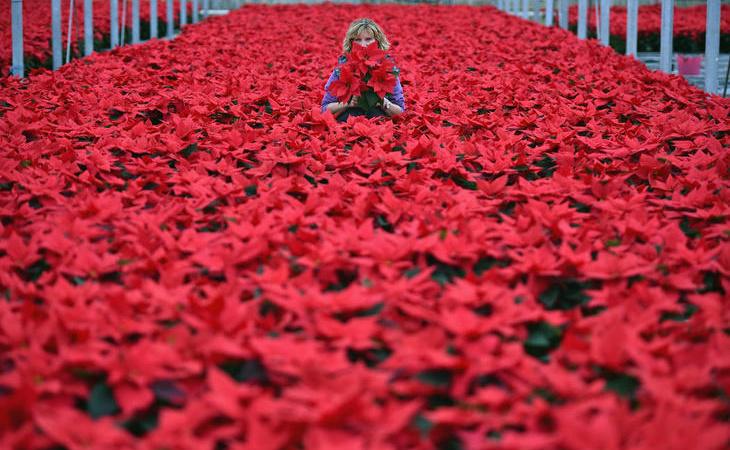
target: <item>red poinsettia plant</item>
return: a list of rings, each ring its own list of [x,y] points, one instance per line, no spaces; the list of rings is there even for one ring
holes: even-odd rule
[[[358,97],[357,106],[366,111],[370,111],[376,108],[381,104],[385,95],[394,89],[397,70],[392,59],[384,50],[379,49],[376,45],[362,46],[354,45],[350,53],[345,57],[345,61],[339,68],[339,78],[332,83],[330,90],[341,102],[348,102],[354,97]]]

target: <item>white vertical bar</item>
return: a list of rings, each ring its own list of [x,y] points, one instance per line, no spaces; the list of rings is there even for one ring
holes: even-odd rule
[[[522,14],[521,14],[523,19],[527,20],[529,16],[529,0],[522,0]]]
[[[158,7],[157,0],[150,0],[150,38],[153,39],[158,37]]]
[[[500,10],[504,10],[505,8],[505,0],[498,0],[497,4],[497,8]]]
[[[167,28],[166,35],[167,38],[174,38],[174,0],[166,0],[166,24]]]
[[[61,0],[51,0],[51,28],[52,36],[51,34],[52,48],[52,66],[53,70],[57,70],[63,63],[62,50],[62,23]]]
[[[119,34],[118,11],[118,0],[110,0],[110,46],[112,49],[118,46],[119,40]]]
[[[197,0],[192,0],[192,9],[193,7],[192,14],[192,23],[197,23],[199,20],[199,1]]]
[[[546,12],[545,25],[548,26],[553,26],[553,22],[554,22],[553,18],[554,0],[547,0],[546,3]]]
[[[182,29],[187,23],[187,4],[186,0],[180,0],[180,28]]]
[[[669,73],[672,71],[673,47],[673,0],[662,0],[661,15],[660,49],[660,70]]]
[[[139,0],[132,0],[132,43],[135,44],[140,42],[140,7]]]
[[[84,0],[84,55],[87,56],[92,55],[94,43],[93,36],[93,0]]]
[[[209,4],[209,0],[203,0],[203,17],[206,18],[208,17],[210,5]]]
[[[721,15],[720,0],[708,0],[707,5],[706,32],[705,54],[704,63],[705,83],[704,88],[706,92],[715,94],[718,90],[718,66],[720,35],[720,21]]]
[[[119,42],[121,46],[125,46],[126,36],[126,28],[127,6],[127,0],[122,0],[122,13],[121,20],[120,35]]]
[[[608,46],[610,42],[610,20],[611,0],[600,0],[601,11],[600,12],[600,41],[603,45]]]
[[[588,0],[579,0],[578,7],[578,19],[577,34],[580,39],[587,39],[587,20]]]
[[[70,62],[71,51],[73,38],[72,32],[73,28],[74,13],[75,7],[75,0],[69,0],[69,8],[67,34],[67,42],[66,59],[66,63]]]
[[[627,7],[627,24],[626,47],[626,53],[627,55],[636,57],[637,53],[638,16],[638,0],[628,0]]]
[[[564,29],[568,29],[568,0],[559,0],[559,24],[560,28]]]
[[[11,74],[23,78],[24,76],[23,43],[23,25],[22,0],[12,0],[11,6],[12,36],[12,61]]]

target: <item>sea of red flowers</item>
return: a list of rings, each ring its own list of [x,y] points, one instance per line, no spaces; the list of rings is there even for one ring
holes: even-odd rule
[[[705,4],[685,7],[674,7],[674,21],[673,34],[675,38],[681,37],[704,40],[707,17],[707,9]],[[661,4],[653,5],[640,5],[638,11],[637,25],[639,38],[649,35],[659,34],[661,30]],[[610,34],[626,38],[627,8],[623,6],[612,6],[610,18]],[[721,7],[721,34],[730,34],[730,5],[724,3]],[[569,24],[576,26],[578,21],[578,5],[571,5],[569,11]],[[597,18],[595,12],[592,8],[588,13],[588,27],[591,31],[596,29]]]
[[[52,56],[51,35],[51,2],[47,0],[23,0],[23,23],[24,53],[26,58],[34,58],[43,63]],[[8,2],[0,17],[0,73],[4,76],[8,74],[12,63],[12,36],[10,6]],[[93,14],[94,38],[100,45],[110,33],[110,0],[93,0]],[[72,55],[78,55],[83,52],[84,26],[83,0],[73,0],[74,4]],[[64,53],[66,48],[69,16],[69,4],[72,0],[61,0],[62,22],[62,37]],[[150,21],[149,0],[140,0],[140,19],[147,28]],[[131,27],[132,21],[131,0],[127,0],[125,25],[127,29],[125,42],[131,42]],[[158,16],[160,25],[164,25],[166,18],[165,0],[158,0]],[[118,9],[119,27],[121,28],[124,8],[123,7],[124,0],[118,0]],[[174,12],[177,27],[178,26],[180,6],[176,1]],[[189,23],[192,11],[190,0],[187,4]],[[108,50],[108,45],[104,48],[97,46],[95,50]],[[141,31],[148,34],[147,29]],[[158,34],[161,38],[164,34]]]
[[[695,89],[680,77],[649,71],[642,63],[563,30],[521,20],[491,8],[416,6],[249,6],[186,28],[180,37],[102,53],[23,80],[5,78],[0,86],[0,449],[309,449],[720,450],[730,443],[730,101]],[[336,63],[347,24],[361,15],[375,19],[387,32],[405,93],[406,113],[393,119],[353,117],[345,124],[319,111],[324,85]]]

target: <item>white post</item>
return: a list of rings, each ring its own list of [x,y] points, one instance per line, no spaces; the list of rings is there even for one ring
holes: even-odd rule
[[[119,42],[121,46],[125,46],[126,36],[126,28],[127,6],[127,0],[122,0],[122,15],[121,20],[120,35]]]
[[[673,49],[673,0],[662,0],[661,15],[660,49],[660,70],[669,73],[672,71]]]
[[[637,53],[638,16],[638,0],[628,0],[627,7],[627,24],[626,47],[626,53],[627,55],[636,57]]]
[[[140,42],[140,7],[139,0],[132,0],[132,44],[136,44]]]
[[[560,28],[564,29],[568,29],[568,0],[559,0],[559,24]]]
[[[546,3],[546,12],[545,25],[548,26],[553,26],[553,18],[554,0],[547,0]]]
[[[522,18],[526,20],[528,19],[529,13],[529,0],[522,0]]]
[[[210,5],[209,4],[209,0],[203,0],[203,17],[206,18],[208,17]]]
[[[197,23],[199,20],[199,4],[198,0],[192,0],[192,9],[193,7],[192,14],[192,23]]]
[[[174,37],[174,0],[166,0],[166,16],[167,26],[166,37],[170,39]]]
[[[180,26],[181,30],[187,23],[187,4],[186,0],[180,0]]]
[[[498,0],[497,7],[498,9],[503,11],[505,8],[505,0]]]
[[[118,11],[118,0],[110,0],[110,46],[112,49],[118,46],[119,40],[119,34]]]
[[[158,37],[158,9],[157,0],[150,0],[150,38],[153,39]]]
[[[608,46],[610,42],[610,18],[611,0],[600,0],[601,5],[600,18],[600,42],[604,45]]]
[[[93,52],[94,41],[93,38],[93,0],[84,0],[84,55],[87,56],[91,55]]]
[[[73,24],[75,5],[75,0],[69,0],[69,9],[67,33],[67,42],[66,59],[66,63],[70,63],[70,60],[73,36],[72,37]]]
[[[707,5],[706,32],[705,54],[704,63],[705,80],[704,91],[715,94],[718,90],[718,66],[720,35],[720,21],[721,15],[720,0],[708,0]]]
[[[577,34],[580,39],[587,39],[587,18],[588,0],[579,0],[578,7],[578,19]]]
[[[53,70],[57,70],[63,63],[62,50],[62,29],[61,31],[62,23],[61,0],[51,0],[51,25],[52,57],[52,66]]]
[[[12,61],[11,74],[20,77],[24,77],[23,43],[22,0],[12,0],[11,6],[12,36]]]

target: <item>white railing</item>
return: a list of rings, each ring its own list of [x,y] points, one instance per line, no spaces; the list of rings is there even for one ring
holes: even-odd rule
[[[672,74],[674,7],[676,2],[684,5],[704,3],[695,1],[659,0],[650,1],[632,0],[622,0],[621,4],[627,7],[626,55],[637,57],[638,15],[638,3],[649,4],[656,4],[661,3],[660,60],[660,70]],[[720,24],[721,0],[706,0],[707,8],[705,42],[705,50],[704,91],[714,93],[718,91],[718,74],[720,39]],[[598,10],[597,36],[602,44],[608,46],[610,39],[610,9],[614,1],[610,0],[593,0]],[[588,0],[578,0],[578,14],[577,33],[579,38],[587,39]],[[523,5],[522,11],[518,11],[509,0],[493,3],[500,9],[513,14],[520,15],[524,18],[541,19],[533,13],[529,16],[524,12],[530,9]],[[528,0],[540,5],[545,4],[544,25],[553,26],[554,0]],[[558,21],[561,28],[568,28],[568,6],[569,0],[558,0]]]
[[[610,35],[610,9],[613,2],[627,5],[626,55],[637,56],[638,10],[639,3],[654,3],[661,1],[660,71],[672,72],[673,19],[675,2],[685,4],[698,2],[675,0],[594,0],[598,15],[597,34],[602,45],[609,45]],[[720,34],[720,0],[707,0],[705,59],[705,91],[716,92],[718,85],[718,69]],[[491,4],[504,11],[521,16],[526,19],[541,20],[548,26],[553,26],[555,0],[497,0],[491,1],[469,0],[434,0],[433,3],[444,3]],[[22,0],[11,0],[12,32],[12,75],[24,77]],[[62,64],[61,0],[51,0],[52,24],[52,67],[57,70]],[[112,49],[124,43],[124,36],[120,35],[118,11],[119,1],[126,8],[127,0],[110,0],[110,45]],[[93,44],[92,0],[83,0],[84,16],[84,54],[88,56],[94,51]],[[247,3],[242,0],[202,0],[203,18],[207,17],[211,9],[232,9]],[[578,38],[587,39],[588,0],[578,0]],[[132,16],[132,43],[140,43],[140,27],[139,0],[131,0]],[[558,23],[561,28],[568,29],[568,13],[571,0],[557,0]],[[167,38],[174,38],[174,18],[175,0],[164,0],[166,4]],[[150,0],[150,38],[156,38],[158,34],[157,23],[157,0]],[[180,26],[181,30],[187,23],[187,0],[178,0]],[[192,23],[199,22],[200,0],[192,0]],[[69,61],[73,21],[69,19],[67,61]],[[289,0],[254,0],[255,3],[289,3]],[[73,14],[74,0],[70,2],[69,15]],[[306,3],[320,3],[316,0],[302,0]],[[544,6],[545,11],[543,20],[540,13]],[[353,3],[363,3],[363,0],[354,0]],[[122,33],[127,28],[122,24]],[[373,1],[381,4],[381,0]]]
[[[131,44],[141,43],[140,12],[140,0],[110,0],[110,48],[114,48],[127,43],[123,33],[127,30],[123,22],[120,30],[118,9],[121,1],[124,9],[130,2],[132,19],[131,28]],[[11,74],[23,78],[25,70],[24,61],[22,0],[11,0],[12,42],[12,59]],[[72,40],[72,30],[75,1],[83,2],[84,42],[84,56],[94,53],[93,13],[93,0],[69,0],[66,60],[66,64],[70,60]],[[62,17],[61,0],[50,0],[51,6],[51,31],[52,67],[55,71],[64,64],[62,56],[62,31],[61,27]],[[201,5],[203,18],[208,17],[211,0],[192,0],[193,13],[191,23],[199,22]],[[150,38],[158,38],[158,0],[150,0],[150,20],[149,24]],[[175,0],[160,0],[166,2],[167,28],[167,38],[174,38],[174,22]],[[179,0],[180,29],[188,23],[186,0]],[[239,6],[244,2],[237,1]],[[127,14],[123,14],[123,21]]]

